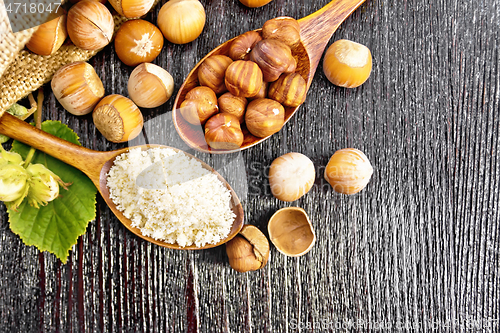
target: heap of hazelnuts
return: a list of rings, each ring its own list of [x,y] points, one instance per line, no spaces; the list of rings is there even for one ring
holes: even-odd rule
[[[239,36],[232,41],[229,47],[219,54],[208,57],[198,68],[198,81],[199,85],[189,91],[180,106],[180,112],[183,118],[191,124],[204,126],[205,140],[212,149],[231,150],[237,149],[252,136],[256,139],[267,137],[279,131],[284,124],[286,108],[295,108],[304,102],[307,90],[306,80],[297,72],[297,61],[294,50],[300,46],[300,27],[295,19],[288,17],[278,17],[265,22],[261,31],[249,31]]]

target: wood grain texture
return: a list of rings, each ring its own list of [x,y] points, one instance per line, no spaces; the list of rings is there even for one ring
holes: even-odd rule
[[[309,213],[318,241],[309,254],[299,258],[285,257],[272,247],[270,260],[264,270],[240,275],[229,267],[224,247],[194,252],[169,250],[147,243],[126,230],[98,197],[98,216],[72,250],[67,265],[62,265],[54,256],[26,246],[10,230],[3,205],[0,226],[0,332],[44,332],[372,332],[498,332],[500,328],[500,189],[499,139],[500,111],[500,6],[497,0],[368,0],[341,25],[330,42],[344,37],[369,46],[373,56],[373,73],[363,86],[349,90],[331,85],[323,75],[321,62],[304,105],[279,133],[255,147],[239,153],[223,156],[194,153],[178,138],[171,120],[172,99],[159,109],[143,109],[146,134],[132,144],[155,143],[186,149],[219,171],[233,187],[243,203],[246,222],[258,226],[267,236],[267,220],[279,208],[292,205],[302,207]],[[191,69],[204,55],[225,40],[262,25],[267,19],[285,14],[300,19],[326,5],[329,1],[275,0],[261,8],[247,9],[237,1],[201,0],[207,11],[207,24],[201,37],[192,43],[178,46],[167,43],[155,62],[173,74],[177,90]],[[282,203],[272,197],[266,175],[272,160],[292,150],[310,156],[317,168],[317,180],[311,192],[293,204]],[[357,147],[367,155],[375,169],[371,182],[361,193],[349,197],[334,193],[323,177],[324,167],[335,150],[347,147]],[[110,150],[127,146],[107,142],[94,128],[90,116],[76,117],[64,111],[46,87],[45,118],[61,120],[77,132],[84,148]],[[132,69],[120,63],[111,44],[90,61],[105,84],[106,92],[127,95],[126,84]],[[155,23],[160,6],[146,18]]]

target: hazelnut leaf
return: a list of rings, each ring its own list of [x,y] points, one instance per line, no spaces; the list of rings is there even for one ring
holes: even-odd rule
[[[61,187],[59,197],[38,209],[29,205],[25,199],[16,211],[8,209],[10,227],[13,232],[18,235],[26,245],[34,245],[41,251],[47,251],[56,255],[65,264],[71,247],[76,244],[78,237],[85,233],[89,221],[95,219],[96,209],[96,196],[97,190],[88,177],[80,171],[44,153],[37,151],[31,162],[45,165],[48,169],[61,178],[65,182],[73,184],[66,190]],[[57,121],[44,121],[42,125],[42,130],[68,141],[79,145],[78,136],[67,126]],[[19,153],[25,159],[31,147],[14,140],[11,151]]]

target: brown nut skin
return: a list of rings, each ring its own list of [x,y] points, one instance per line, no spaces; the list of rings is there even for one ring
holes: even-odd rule
[[[270,84],[268,95],[268,97],[280,103],[285,106],[296,107],[300,105],[305,101],[307,90],[307,83],[300,74],[296,73],[290,73],[288,74],[282,74],[278,80]]]
[[[239,60],[230,64],[225,73],[225,83],[227,88],[233,95],[243,97],[253,97],[258,93],[262,85],[263,79],[263,74],[256,62]]]
[[[194,88],[187,93],[185,99],[181,104],[180,111],[185,120],[194,125],[204,124],[211,116],[219,112],[217,101],[217,97],[213,90],[204,86],[200,86]]]
[[[225,85],[225,73],[228,67],[232,63],[232,59],[224,55],[215,55],[206,59],[200,66],[198,72],[198,78],[200,85],[210,87],[216,94],[220,94],[228,90]]]
[[[258,32],[254,31],[248,31],[234,39],[229,49],[229,57],[234,60],[249,60],[249,54],[254,47],[256,43],[262,40],[261,36]]]
[[[278,79],[281,74],[287,71],[289,71],[294,61],[290,48],[287,45],[280,41],[275,39],[264,39],[256,44],[250,54],[250,60],[256,63],[262,71],[264,81],[268,82],[272,82]]]
[[[273,100],[264,98],[251,101],[248,105],[245,115],[245,120],[247,128],[250,132],[252,134],[257,137],[267,137],[279,131],[284,124],[285,110],[281,104]]]
[[[245,225],[237,236],[235,237],[226,244],[226,252],[228,256],[231,267],[237,271],[240,272],[254,271],[264,267],[266,265],[269,258],[270,247],[267,239],[263,233],[257,228],[251,225]]]
[[[349,195],[357,193],[363,189],[368,183],[373,173],[373,168],[366,155],[358,149],[352,148],[345,148],[337,151],[332,155],[325,169],[324,177],[336,192]]]
[[[236,117],[241,125],[244,120],[244,116],[246,107],[248,103],[247,99],[243,97],[234,96],[229,91],[218,98],[218,105],[221,113],[224,112],[232,115]]]
[[[293,18],[289,17],[278,17],[269,20],[265,22],[262,28],[262,34],[264,39],[277,39],[281,41],[291,48],[293,48],[300,43],[300,27],[298,21]]]
[[[237,149],[242,145],[244,138],[238,119],[233,115],[226,113],[218,113],[210,118],[205,125],[205,139],[209,146],[214,149]]]
[[[268,91],[269,83],[264,81],[261,87],[261,88],[257,94],[250,99],[266,98],[268,94]]]

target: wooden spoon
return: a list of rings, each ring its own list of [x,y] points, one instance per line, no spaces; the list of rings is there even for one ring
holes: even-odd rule
[[[324,50],[328,42],[341,23],[356,9],[366,0],[334,0],[318,11],[304,18],[298,20],[300,26],[301,44],[293,53],[298,60],[297,72],[303,76],[307,83],[308,90]],[[180,89],[175,100],[172,114],[175,127],[181,138],[185,141],[187,145],[199,151],[216,154],[220,154],[229,153],[249,148],[271,137],[258,138],[250,134],[243,125],[244,140],[242,145],[239,149],[233,150],[216,150],[209,147],[205,140],[203,128],[199,125],[198,126],[192,125],[185,120],[182,116],[179,109],[181,104],[184,100],[186,95],[190,90],[199,85],[198,78],[198,69],[205,59],[214,55],[227,55],[233,38],[217,47],[206,55],[193,69],[188,75]],[[285,124],[290,120],[298,108],[285,107]]]
[[[193,156],[184,152],[186,156],[198,160],[204,168],[217,175],[218,179],[222,181],[231,193],[232,197],[232,210],[236,216],[229,234],[227,237],[216,244],[207,244],[201,247],[191,246],[182,247],[176,244],[172,244],[160,241],[143,235],[139,229],[131,226],[131,221],[122,214],[110,198],[106,180],[107,174],[117,156],[128,151],[130,149],[139,147],[144,150],[156,147],[171,148],[178,152],[182,150],[170,147],[158,145],[144,145],[133,147],[129,147],[117,150],[104,152],[88,149],[61,139],[38,129],[26,123],[7,113],[0,117],[0,133],[31,146],[60,160],[78,169],[87,175],[91,179],[110,208],[124,226],[139,237],[157,245],[173,249],[190,249],[188,250],[211,248],[225,243],[234,237],[241,229],[243,225],[244,215],[242,206],[235,192],[225,180],[215,170],[205,163]]]

